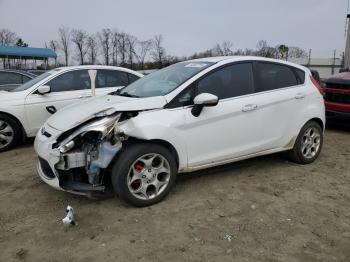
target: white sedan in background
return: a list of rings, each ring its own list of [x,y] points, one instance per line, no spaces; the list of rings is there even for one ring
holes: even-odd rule
[[[15,146],[26,137],[34,137],[39,129],[43,124],[52,114],[66,106],[95,95],[103,95],[117,90],[133,82],[144,75],[124,68],[109,66],[80,66],[64,67],[51,70],[16,88],[8,92],[4,91],[0,91],[0,152],[5,151]]]

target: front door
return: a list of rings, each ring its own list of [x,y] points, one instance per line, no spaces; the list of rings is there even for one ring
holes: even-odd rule
[[[186,121],[185,130],[188,148],[188,163],[189,167],[194,167],[212,163],[224,161],[233,158],[243,156],[259,151],[261,146],[261,137],[260,131],[263,124],[260,118],[256,97],[254,94],[254,86],[253,67],[251,62],[245,62],[226,66],[208,75],[201,79],[195,84],[196,94],[205,93],[209,93],[218,96],[219,102],[217,106],[204,108],[198,117],[194,117],[191,112],[191,107],[185,108],[185,115]]]
[[[37,92],[34,92],[28,95],[25,101],[25,109],[27,120],[30,124],[31,127],[29,135],[34,135],[37,131],[54,112],[66,106],[74,103],[91,96],[91,81],[87,70],[75,70],[66,72],[59,75],[44,84],[50,86],[51,92],[47,94],[42,95]]]

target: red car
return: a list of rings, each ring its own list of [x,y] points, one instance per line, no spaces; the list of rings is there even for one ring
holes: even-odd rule
[[[324,81],[324,89],[323,87],[325,101],[326,113],[327,118],[332,119],[332,118],[337,119],[346,119],[350,120],[350,72],[344,72],[332,76]]]

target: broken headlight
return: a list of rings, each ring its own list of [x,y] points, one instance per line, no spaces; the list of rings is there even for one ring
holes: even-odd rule
[[[59,149],[61,153],[65,153],[74,148],[75,143],[73,139],[74,139],[79,136],[83,136],[88,133],[92,132],[96,132],[100,134],[99,139],[102,140],[109,135],[113,133],[112,132],[116,127],[118,121],[120,117],[120,113],[116,115],[101,118],[95,121],[89,123],[83,126],[74,132],[70,135],[63,141],[62,142],[59,148]]]

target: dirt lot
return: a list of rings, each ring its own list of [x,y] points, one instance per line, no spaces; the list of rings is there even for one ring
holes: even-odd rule
[[[257,158],[198,173],[180,176],[176,187],[164,202],[151,207],[140,209],[130,207],[115,198],[96,201],[54,190],[39,180],[35,170],[36,158],[30,142],[15,150],[0,154],[0,261],[199,261],[350,261],[350,128],[346,127],[327,128],[323,151],[317,163],[306,166],[300,166],[289,162],[279,155]],[[76,209],[78,226],[66,229],[61,221],[68,203]]]

